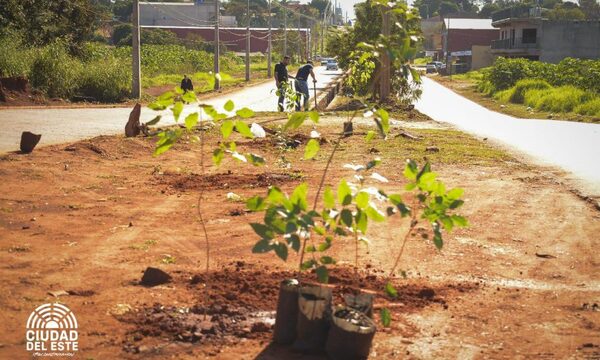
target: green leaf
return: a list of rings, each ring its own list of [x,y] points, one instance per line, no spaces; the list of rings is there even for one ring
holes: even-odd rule
[[[368,162],[366,166],[366,170],[369,170],[378,165],[381,163],[381,159],[380,158],[376,158]]]
[[[465,217],[457,215],[452,215],[451,218],[455,225],[462,227],[466,227],[469,226],[468,220]]]
[[[224,110],[228,112],[230,112],[234,110],[235,106],[232,100],[228,100],[225,104],[224,106]]]
[[[416,162],[412,160],[407,160],[407,161],[403,174],[408,180],[416,180],[418,172],[418,168]]]
[[[250,109],[245,107],[241,109],[240,108],[237,112],[236,110],[236,115],[237,115],[245,119],[253,117],[256,114]]]
[[[196,94],[192,91],[186,91],[182,96],[182,100],[187,103],[191,103],[196,102],[197,98],[196,99]]]
[[[314,158],[318,152],[320,148],[320,145],[318,140],[314,139],[310,139],[307,144],[305,148],[304,159],[306,160]]]
[[[259,223],[251,223],[250,225],[256,233],[264,239],[273,239],[274,237],[273,231],[270,228],[263,224]]]
[[[254,138],[254,136],[246,123],[240,120],[239,120],[235,122],[235,127],[238,132],[243,136],[247,138]]]
[[[394,299],[398,297],[398,293],[394,286],[390,283],[392,282],[387,282],[385,286],[385,291],[387,295]]]
[[[455,209],[463,205],[464,203],[464,201],[462,200],[454,200],[449,206],[450,209]]]
[[[381,108],[374,113],[377,115],[381,122],[381,126],[383,131],[386,136],[389,132],[389,115],[387,111]]]
[[[306,183],[302,183],[295,188],[290,198],[290,201],[294,204],[298,205],[301,210],[306,210],[307,206],[307,200],[308,186]]]
[[[422,176],[431,172],[430,164],[431,163],[427,162],[426,163],[423,167],[419,172],[417,176],[417,180],[419,180]]]
[[[352,201],[352,196],[351,189],[345,180],[342,180],[339,185],[337,191],[337,198],[338,202],[344,206],[349,205]]]
[[[267,204],[266,205],[265,199],[259,196],[254,196],[247,200],[246,205],[249,210],[254,211],[260,211],[266,208]]]
[[[219,166],[222,161],[224,157],[224,150],[220,148],[218,148],[213,151],[212,159],[214,164],[218,166]]]
[[[222,137],[224,140],[228,139],[232,132],[234,127],[234,124],[232,120],[226,120],[222,122],[220,130],[222,135]]]
[[[434,235],[433,241],[437,249],[440,250],[443,248],[443,242],[442,235],[440,229],[439,223],[436,222],[432,224]]]
[[[180,88],[182,87],[177,86],[174,88],[174,92],[179,95],[183,95],[184,93],[183,89]]]
[[[160,121],[162,116],[160,115],[157,116],[145,124],[145,125],[149,126],[156,125]]]
[[[375,131],[371,130],[370,129],[367,133],[366,137],[365,138],[366,141],[369,142],[375,137],[376,133]]]
[[[172,112],[176,122],[179,120],[180,115],[183,110],[183,103],[179,101],[175,103],[172,109]]]
[[[295,250],[297,253],[300,249],[301,244],[299,236],[295,234],[292,234],[286,239],[288,243],[292,248],[294,250]]]
[[[341,217],[342,223],[344,223],[347,227],[351,227],[353,223],[353,217],[351,211],[348,209],[343,209],[341,212]]]
[[[325,251],[331,247],[332,242],[332,238],[330,237],[326,237],[325,242],[322,243],[318,245],[319,246],[315,249],[320,252],[321,252]]]
[[[329,277],[327,268],[323,265],[320,266],[315,269],[319,283],[328,283]]]
[[[315,246],[313,245],[309,245],[305,248],[305,252],[308,253],[316,252],[317,250]]]
[[[191,130],[194,126],[196,126],[198,122],[199,114],[196,112],[188,115],[185,119],[185,125],[187,129],[187,130]]]
[[[367,232],[368,220],[367,216],[364,211],[358,210],[355,219],[357,229],[363,233],[364,235]]]
[[[286,261],[288,256],[288,249],[287,245],[283,244],[284,243],[281,243],[274,245],[274,248],[276,255],[282,259],[282,260]]]
[[[306,270],[311,268],[317,265],[317,262],[313,259],[305,261],[301,265],[301,270]]]
[[[296,129],[301,126],[306,119],[307,117],[307,113],[305,112],[295,112],[291,114],[290,114],[287,122],[284,126],[284,130],[290,129]]]
[[[263,239],[256,243],[252,249],[252,253],[265,253],[271,250],[272,250],[272,245],[271,245],[269,240]]]
[[[332,190],[331,187],[327,186],[326,187],[324,191],[324,198],[323,196],[325,206],[327,209],[331,209],[335,208],[335,198]]]
[[[385,327],[389,327],[391,324],[391,314],[388,308],[382,308],[380,311],[380,316],[382,324]]]
[[[158,96],[156,100],[160,101],[173,100],[175,96],[175,93],[172,91],[168,91]]]
[[[335,264],[335,260],[332,257],[328,256],[322,256],[320,259],[321,264],[326,265],[331,264]]]
[[[451,190],[446,194],[448,198],[453,200],[460,199],[464,193],[464,190],[461,188],[455,188]]]
[[[371,219],[378,222],[382,222],[386,220],[386,219],[385,215],[378,210],[372,206],[368,206],[365,210],[367,216]]]
[[[367,192],[363,191],[360,191],[355,197],[355,202],[357,206],[359,209],[363,209],[367,207],[369,203],[370,197],[370,196]]]
[[[248,162],[254,165],[255,166],[260,166],[265,164],[266,163],[264,158],[258,155],[251,153],[247,153],[245,156]]]
[[[318,112],[316,111],[311,111],[309,114],[310,120],[314,122],[314,123],[318,123],[320,117]]]

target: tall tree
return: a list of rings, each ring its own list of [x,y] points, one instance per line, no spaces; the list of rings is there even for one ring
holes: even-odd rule
[[[92,2],[88,0],[2,0],[0,4],[0,30],[15,30],[21,32],[28,43],[36,45],[44,45],[53,41],[57,38],[68,38],[74,48],[90,37],[106,14]]]

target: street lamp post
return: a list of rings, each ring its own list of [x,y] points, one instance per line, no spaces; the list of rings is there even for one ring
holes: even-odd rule
[[[272,64],[272,27],[271,0],[269,0],[268,5],[269,16],[268,21],[268,29],[269,27],[268,34],[268,65],[267,74],[270,79],[272,75],[272,68],[271,70]]]
[[[214,58],[214,74],[215,80],[214,89],[219,91],[220,87],[220,68],[219,64],[220,58],[220,51],[219,47],[220,39],[220,0],[215,0],[215,23]]]
[[[245,70],[245,79],[246,81],[250,81],[250,0],[248,0],[247,3],[247,23],[246,44],[246,54],[245,59],[246,63]]]

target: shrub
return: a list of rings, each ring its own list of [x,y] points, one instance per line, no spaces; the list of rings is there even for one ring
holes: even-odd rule
[[[524,101],[524,95],[525,91],[532,89],[550,89],[551,85],[544,80],[536,79],[524,79],[517,81],[515,86],[508,90],[510,94],[509,95],[507,100],[513,103],[518,103],[522,104]]]
[[[482,93],[487,96],[491,96],[495,91],[495,89],[491,81],[487,80],[483,80],[479,82],[477,87],[478,91]]]
[[[70,98],[74,91],[77,85],[77,78],[82,64],[68,54],[66,43],[62,41],[57,41],[41,49],[38,57],[33,62],[30,77],[32,86],[41,90],[49,97]]]
[[[513,89],[512,88],[510,89],[502,90],[495,93],[494,92],[493,98],[502,102],[509,102],[509,100],[511,97],[513,93]]]
[[[27,77],[29,75],[33,61],[36,55],[36,50],[23,47],[21,42],[17,35],[7,35],[0,38],[0,47],[3,51],[0,51],[0,76],[8,77],[21,76]]]
[[[100,102],[118,102],[123,100],[129,96],[131,85],[131,74],[129,67],[125,66],[114,58],[110,57],[102,62],[87,63],[81,68],[82,70],[78,78],[78,86],[76,91],[78,95],[82,95],[87,97],[91,97]]]
[[[592,99],[595,95],[591,93],[572,86],[561,86],[550,90],[538,89],[529,90],[525,92],[525,101],[527,105],[535,104],[535,108],[539,110],[558,112],[571,112],[576,106]]]
[[[598,117],[600,117],[600,98],[597,97],[593,99],[583,103],[575,107],[574,112],[575,112],[582,115],[588,115]]]

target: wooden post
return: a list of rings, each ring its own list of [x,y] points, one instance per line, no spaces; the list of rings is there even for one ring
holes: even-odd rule
[[[139,99],[141,96],[141,85],[140,44],[140,35],[139,12],[139,0],[133,0],[133,7],[132,20],[133,24],[132,33],[132,90],[131,95],[133,99]]]
[[[380,80],[380,101],[384,101],[389,97],[391,90],[391,68],[390,59],[388,54],[385,50],[382,54],[382,64]],[[390,16],[387,8],[383,8],[383,15],[382,34],[387,37],[390,35]]]

